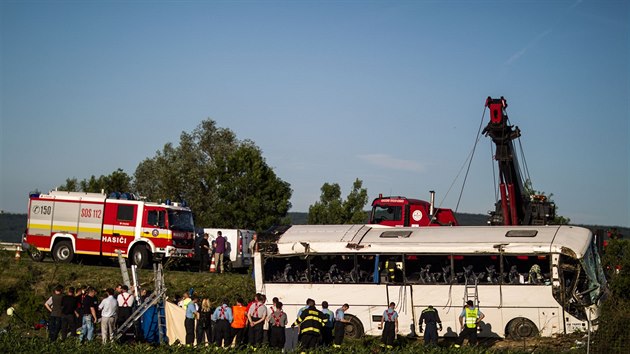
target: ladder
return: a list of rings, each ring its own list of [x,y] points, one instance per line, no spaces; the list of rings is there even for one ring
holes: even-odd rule
[[[465,305],[467,301],[472,300],[474,304],[475,308],[479,306],[478,291],[478,281],[476,277],[474,279],[474,283],[469,283],[469,277],[466,277],[465,282],[465,288],[463,300],[464,304]]]
[[[162,314],[164,306],[164,297],[167,289],[164,287],[164,283],[162,269],[162,265],[159,261],[156,266],[154,263],[155,281],[155,291],[149,297],[145,298],[142,302],[130,316],[115,332],[114,340],[119,340],[150,307],[157,305],[158,326],[159,344],[163,343],[166,330],[166,325],[165,316]]]
[[[131,289],[131,285],[129,277],[128,270],[125,259],[122,257],[122,253],[120,249],[116,249],[116,252],[118,256],[118,260],[122,275],[123,280],[123,284],[127,285],[129,289]]]

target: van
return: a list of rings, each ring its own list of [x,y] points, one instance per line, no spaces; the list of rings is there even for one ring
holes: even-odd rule
[[[226,270],[248,268],[252,263],[252,256],[249,252],[248,246],[255,232],[254,230],[236,229],[208,228],[203,228],[203,233],[208,233],[209,236],[208,241],[210,243],[217,238],[217,232],[221,230],[222,236],[226,238],[226,251],[225,256]]]

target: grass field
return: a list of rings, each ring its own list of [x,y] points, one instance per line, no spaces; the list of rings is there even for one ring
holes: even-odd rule
[[[188,348],[180,346],[167,346],[155,347],[145,344],[122,345],[116,344],[103,345],[98,342],[79,345],[74,339],[63,342],[49,343],[46,339],[47,332],[43,329],[33,331],[33,325],[48,318],[47,312],[44,308],[43,303],[57,284],[76,287],[87,284],[93,286],[100,291],[122,282],[121,271],[114,261],[101,264],[58,264],[49,260],[39,263],[24,257],[19,263],[14,260],[14,253],[0,251],[0,327],[5,329],[0,335],[0,352],[17,353],[85,352],[102,353],[122,352],[129,353],[151,352],[160,353],[176,352],[180,353],[208,351],[212,348]],[[175,268],[167,266],[164,273],[167,295],[172,299],[193,287],[198,296],[210,299],[215,302],[225,297],[232,301],[240,296],[250,300],[255,292],[251,274],[213,274],[188,271],[186,266]],[[575,346],[575,341],[583,341],[582,336],[575,335],[559,338],[539,338],[518,342],[503,340],[484,341],[476,348],[463,348],[455,352],[462,353],[530,353],[534,351],[541,353],[550,353],[566,351]],[[380,352],[378,338],[368,337],[360,340],[346,341],[343,350],[323,349],[316,352],[327,353],[373,353]],[[448,341],[441,340],[441,348],[426,348],[416,339],[400,338],[394,351],[404,353],[443,353],[450,352]],[[154,288],[153,270],[141,270],[138,275],[140,283],[149,290]],[[26,325],[14,317],[6,316],[6,308],[13,306]],[[257,353],[272,353],[271,349],[261,349]],[[583,347],[571,352],[585,352]],[[239,352],[233,348],[228,352]],[[242,354],[250,351],[241,349]]]

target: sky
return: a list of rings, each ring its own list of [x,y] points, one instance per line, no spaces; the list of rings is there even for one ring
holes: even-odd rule
[[[484,109],[486,96],[507,98],[510,121],[522,130],[521,144],[534,189],[552,194],[559,213],[577,224],[630,226],[629,162],[630,158],[630,2],[622,0],[514,1],[0,1],[0,7],[0,210],[25,214],[30,190],[48,191],[64,183],[66,178],[108,175],[119,167],[132,176],[141,160],[152,157],[167,143],[178,144],[181,132],[190,132],[207,117],[234,131],[239,139],[250,139],[260,147],[268,164],[293,190],[291,211],[304,212],[318,200],[323,183],[339,183],[344,199],[356,178],[361,179],[372,201],[379,193],[427,199],[433,189],[439,206],[467,213],[488,213],[496,199],[490,138],[480,136],[464,183],[470,155],[480,130],[490,120]]]

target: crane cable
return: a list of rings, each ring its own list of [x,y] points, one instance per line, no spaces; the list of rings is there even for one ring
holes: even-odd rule
[[[480,139],[485,114],[488,106],[484,106],[483,114],[482,114],[477,134],[474,144],[472,149],[453,182],[449,188],[447,194],[449,193],[455,182],[458,178],[467,162],[468,164],[460,192],[456,206],[455,211],[457,213],[459,206],[463,193],[467,178],[472,162],[473,157],[478,143]]]

